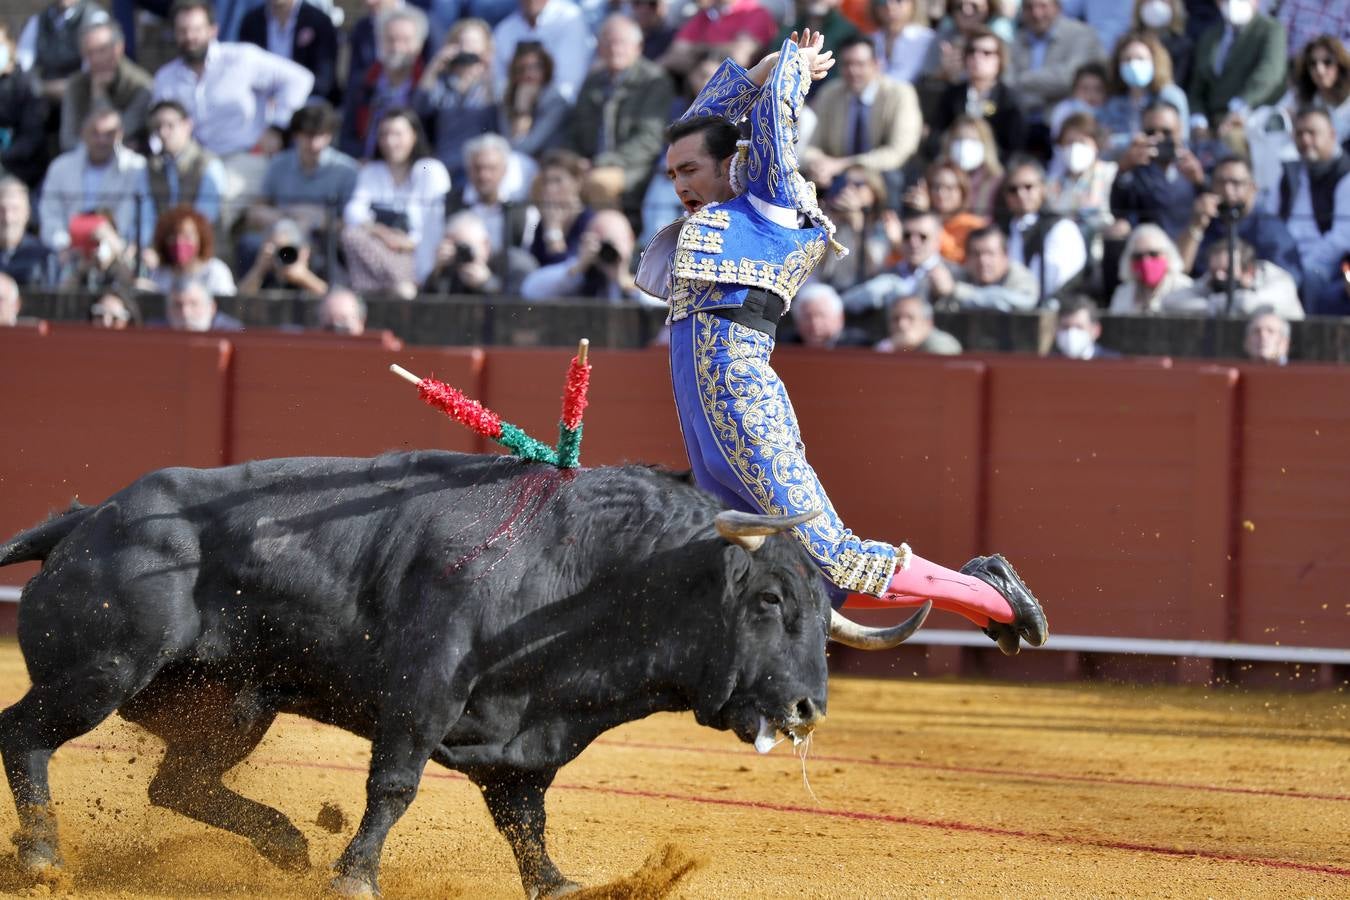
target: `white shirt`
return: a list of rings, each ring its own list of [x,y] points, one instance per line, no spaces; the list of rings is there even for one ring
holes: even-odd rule
[[[173,99],[183,104],[194,123],[194,136],[201,145],[220,156],[252,150],[269,123],[285,128],[293,112],[305,104],[313,85],[313,74],[298,64],[251,44],[212,42],[201,78],[180,59],[174,59],[159,69],[154,78],[154,100]]]
[[[1038,285],[1044,284],[1043,296],[1047,297],[1053,294],[1072,278],[1081,272],[1087,261],[1086,247],[1080,231],[1071,219],[1063,218],[1046,232],[1043,244],[1044,255],[1049,259],[1044,265],[1045,270],[1043,283],[1041,273],[1042,255],[1034,256],[1025,263],[1036,279]],[[1010,227],[1008,243],[1008,256],[1019,261],[1023,259],[1023,232],[1033,224],[1036,217],[1028,215],[1014,221]]]
[[[507,85],[509,64],[518,43],[528,40],[540,41],[553,57],[555,65],[552,84],[569,103],[575,102],[579,89],[589,70],[595,45],[595,40],[580,9],[570,0],[549,0],[532,28],[518,11],[506,17],[493,29],[494,53],[494,74],[499,92],[503,92]]]
[[[89,211],[91,206],[112,209],[118,234],[125,240],[135,239],[136,195],[146,164],[142,156],[120,145],[115,149],[114,157],[96,180],[97,197],[86,197],[86,171],[89,167],[86,148],[81,143],[73,150],[58,156],[50,166],[43,182],[38,209],[41,241],[49,248],[58,251],[70,246],[69,221],[73,215]]]
[[[408,234],[416,244],[414,255],[415,279],[421,284],[434,268],[436,249],[443,236],[445,220],[445,197],[450,188],[450,177],[442,163],[431,156],[415,162],[406,182],[396,183],[388,166],[382,160],[363,164],[359,172],[353,194],[344,211],[344,222],[349,225],[361,225],[375,221],[373,206],[378,205],[401,211],[408,216]]]
[[[911,24],[904,27],[900,35],[887,47],[888,37],[879,31],[872,36],[877,59],[882,63],[882,72],[895,80],[912,84],[924,73],[936,36],[932,29],[917,24]]]

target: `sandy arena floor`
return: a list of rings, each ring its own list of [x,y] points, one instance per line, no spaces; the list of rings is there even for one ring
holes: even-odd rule
[[[587,884],[617,883],[599,894],[611,897],[659,896],[685,858],[699,865],[667,891],[674,897],[1350,897],[1350,706],[1344,693],[1302,695],[1107,686],[1014,686],[963,682],[835,680],[828,721],[816,737],[806,768],[814,798],[803,784],[802,766],[785,744],[764,758],[726,734],[699,728],[689,715],[662,715],[611,732],[563,771],[549,797],[550,849],[564,873]],[[54,893],[93,897],[314,897],[326,883],[327,867],[349,838],[362,808],[366,742],[305,720],[282,718],[253,757],[230,775],[234,788],[285,811],[310,839],[313,870],[303,876],[284,875],[261,860],[244,840],[149,806],[145,790],[161,751],[157,740],[117,718],[57,753],[51,770],[70,874]],[[431,766],[415,804],[391,834],[385,851],[382,881],[385,897],[517,898],[523,895],[507,846],[493,829],[478,792],[458,775]],[[14,641],[0,642],[0,703],[20,697],[27,679]],[[0,893],[47,893],[24,886],[8,846],[0,854]],[[348,821],[336,835],[314,824],[323,804],[337,804]],[[8,794],[0,803],[0,835],[16,827]],[[665,860],[643,861],[667,846],[675,848]]]

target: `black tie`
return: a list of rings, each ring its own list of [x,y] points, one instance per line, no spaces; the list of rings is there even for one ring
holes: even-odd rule
[[[859,155],[868,151],[868,125],[867,108],[860,98],[855,98],[853,104],[853,123],[851,155]]]

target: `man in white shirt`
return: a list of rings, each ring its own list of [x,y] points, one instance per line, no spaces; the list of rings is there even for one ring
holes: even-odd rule
[[[581,83],[585,80],[593,56],[595,41],[584,15],[572,0],[520,0],[519,10],[501,21],[493,30],[495,80],[500,91],[507,85],[508,67],[517,45],[524,41],[535,41],[545,46],[554,59],[553,85],[569,103],[575,102]]]
[[[122,127],[120,115],[112,106],[100,103],[90,112],[82,128],[80,144],[73,150],[59,156],[49,168],[42,186],[39,206],[40,236],[46,246],[58,252],[67,250],[71,244],[70,222],[74,215],[105,209],[111,212],[119,235],[128,238],[134,234],[136,211],[136,191],[141,184],[146,163],[144,158],[122,145]]]
[[[899,224],[899,233],[891,236],[892,250],[900,249],[904,258],[891,271],[882,273],[846,291],[842,297],[845,306],[851,313],[887,307],[896,297],[919,296],[930,302],[936,298],[949,296],[955,288],[957,275],[956,267],[940,255],[941,220],[931,211],[909,211]]]
[[[1039,163],[1029,158],[1015,162],[1010,168],[1004,184],[1005,199],[1011,218],[1008,224],[1008,255],[1030,269],[1040,287],[1039,298],[1041,303],[1068,285],[1081,273],[1087,261],[1086,247],[1080,231],[1072,219],[1062,217],[1043,211],[1045,174]]]

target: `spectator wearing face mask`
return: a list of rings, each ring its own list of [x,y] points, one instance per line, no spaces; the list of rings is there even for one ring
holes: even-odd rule
[[[1156,38],[1167,51],[1173,65],[1173,81],[1184,88],[1190,84],[1191,62],[1194,45],[1187,32],[1187,10],[1185,0],[1135,0],[1132,30],[1149,34]]]
[[[1119,283],[1112,297],[1109,310],[1112,314],[1153,314],[1163,312],[1163,298],[1192,286],[1192,280],[1186,273],[1180,256],[1174,244],[1166,233],[1155,224],[1143,224],[1134,229],[1126,243],[1119,262]]]
[[[187,206],[180,206],[169,210],[158,218],[152,245],[158,265],[149,272],[147,284],[141,285],[148,290],[169,293],[176,282],[192,282],[202,284],[210,297],[235,294],[235,282],[228,266],[214,256],[214,230],[208,221],[196,210]]]
[[[1284,366],[1288,364],[1291,339],[1290,323],[1271,310],[1262,310],[1253,315],[1247,326],[1244,344],[1244,349],[1249,360],[1267,365]]]
[[[1189,288],[1164,296],[1162,306],[1166,312],[1197,313],[1212,316],[1250,316],[1258,310],[1267,308],[1290,320],[1300,320],[1306,317],[1292,277],[1272,263],[1259,259],[1251,245],[1240,240],[1235,245],[1236,267],[1231,266],[1229,249],[1225,243],[1216,243],[1209,249],[1206,274]]]
[[[1078,113],[1066,119],[1058,134],[1055,153],[1047,173],[1046,202],[1048,208],[1057,214],[1073,217],[1088,236],[1102,231],[1114,221],[1110,208],[1110,191],[1118,170],[1116,163],[1101,158],[1102,133],[1089,113]]]
[[[1216,0],[1224,21],[1211,27],[1199,38],[1196,48],[1189,92],[1192,110],[1206,116],[1211,123],[1218,123],[1230,112],[1240,113],[1276,102],[1285,91],[1287,80],[1287,44],[1284,26],[1274,19],[1259,12],[1260,0]]]
[[[1050,355],[1078,360],[1118,359],[1121,354],[1097,343],[1101,334],[1100,313],[1098,307],[1089,297],[1074,295],[1066,299],[1061,305],[1057,315],[1057,329]]]
[[[1154,35],[1146,32],[1131,32],[1123,37],[1115,49],[1110,74],[1109,95],[1097,117],[1109,136],[1109,155],[1113,157],[1127,148],[1133,136],[1141,131],[1144,111],[1158,101],[1167,103],[1177,110],[1182,140],[1189,139],[1189,104],[1185,93],[1174,81],[1171,56]]]
[[[941,158],[949,159],[959,167],[970,182],[966,205],[970,212],[983,217],[990,217],[995,209],[1000,188],[1005,174],[992,133],[987,123],[981,118],[962,116],[955,120],[943,136]]]

